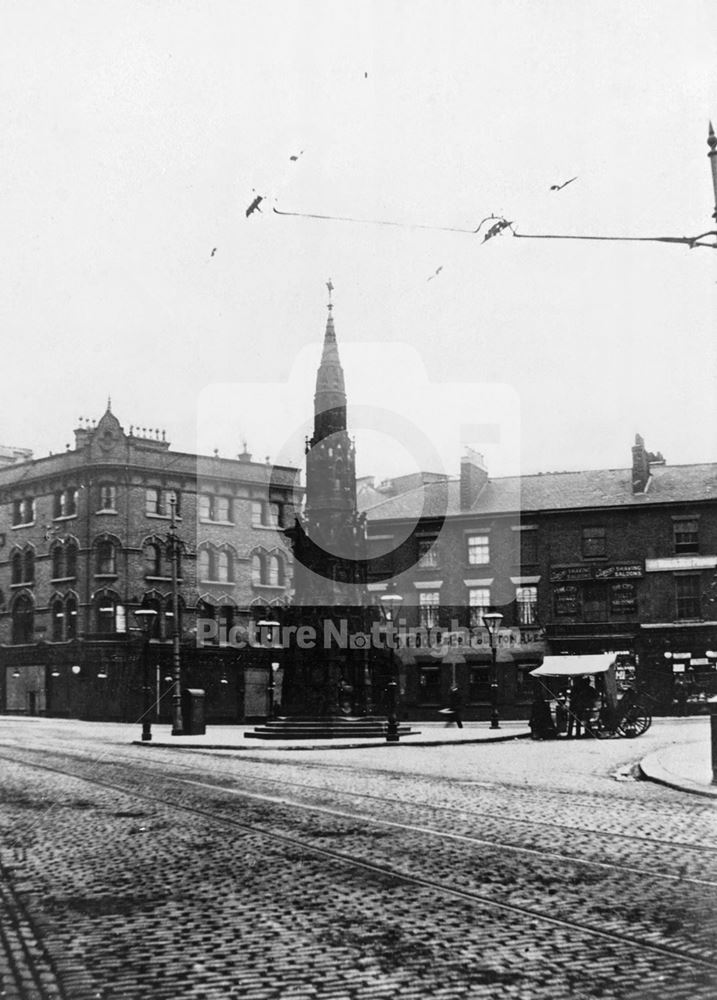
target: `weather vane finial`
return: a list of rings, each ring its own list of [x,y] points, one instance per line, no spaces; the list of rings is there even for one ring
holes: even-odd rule
[[[334,289],[331,279],[330,279],[325,283],[329,293],[329,300],[328,307],[330,311],[333,307],[333,305],[331,300],[331,296]]]

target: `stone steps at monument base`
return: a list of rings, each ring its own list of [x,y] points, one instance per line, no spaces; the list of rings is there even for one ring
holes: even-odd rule
[[[303,717],[274,720],[255,728],[252,732],[245,733],[245,737],[267,740],[300,740],[337,738],[342,739],[355,739],[359,738],[380,739],[386,736],[387,722],[383,719],[370,718],[362,719],[340,717],[330,718],[312,718]],[[414,732],[409,726],[399,724],[398,735],[408,735]]]

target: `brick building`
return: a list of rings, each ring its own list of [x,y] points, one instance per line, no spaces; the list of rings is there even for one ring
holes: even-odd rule
[[[168,680],[173,625],[170,551],[171,509],[174,505],[178,548],[177,586],[183,684],[206,689],[208,718],[240,719],[266,714],[267,650],[229,647],[221,642],[220,626],[228,628],[264,617],[289,601],[292,587],[292,557],[281,528],[291,521],[299,493],[297,469],[253,462],[246,450],[235,459],[172,452],[163,432],[134,429],[125,432],[109,406],[99,422],[83,421],[75,431],[74,449],[34,461],[23,449],[3,449],[0,467],[0,706],[6,711],[128,720],[139,717],[144,655],[149,651],[152,686],[160,700],[160,715],[169,715]],[[147,646],[133,613],[139,608],[155,610]],[[215,622],[216,634],[206,634],[200,649],[196,640],[197,623]]]
[[[651,692],[655,709],[669,710],[675,673],[685,671],[695,701],[717,688],[713,653],[717,648],[717,614],[715,572],[717,565],[717,463],[669,467],[661,455],[649,453],[638,435],[629,468],[490,479],[479,455],[471,450],[462,461],[460,478],[415,476],[413,481],[390,481],[377,488],[364,480],[359,485],[367,518],[370,550],[380,565],[392,565],[402,597],[405,628],[434,628],[433,643],[401,650],[404,712],[412,718],[430,717],[447,701],[452,682],[461,688],[467,717],[487,718],[490,706],[491,654],[488,633],[481,626],[483,612],[497,608],[504,616],[498,642],[498,692],[501,715],[527,717],[532,696],[531,670],[547,654],[612,652],[636,667],[639,681]],[[475,629],[468,649],[462,629]],[[377,595],[386,584],[372,583],[370,587]]]

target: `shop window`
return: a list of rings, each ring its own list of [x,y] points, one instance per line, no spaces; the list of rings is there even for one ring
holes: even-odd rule
[[[536,667],[536,663],[516,663],[516,701],[531,702],[536,692],[536,685],[540,682],[530,675],[530,671]]]
[[[418,669],[419,697],[420,702],[426,704],[439,704],[441,699],[440,676],[440,668],[436,666],[426,666],[420,665]]]
[[[697,519],[682,520],[675,521],[673,525],[674,541],[674,550],[676,554],[695,554],[699,553],[699,523]]]
[[[675,576],[676,617],[678,620],[685,619],[701,619],[701,598],[700,587],[701,579],[699,574]]]
[[[603,558],[606,554],[606,535],[605,528],[601,527],[587,527],[582,529],[582,552],[583,558]]]
[[[637,614],[637,592],[636,585],[631,582],[618,582],[611,585],[610,590],[610,605],[611,613],[616,614]]]
[[[418,540],[418,566],[421,568],[435,568],[438,564],[438,551],[435,544],[436,538],[423,538]]]
[[[471,565],[484,565],[490,562],[489,535],[470,535],[467,540],[468,556],[468,563]]]
[[[437,591],[419,591],[419,622],[422,627],[431,628],[438,626],[439,614],[440,593]]]
[[[582,605],[582,616],[585,621],[606,621],[608,617],[607,608],[607,593],[606,586],[601,583],[586,583],[583,584]]]
[[[516,603],[519,625],[535,625],[537,622],[537,586],[522,586],[516,588]]]
[[[469,623],[471,627],[484,627],[483,618],[484,614],[490,611],[491,605],[491,595],[490,588],[486,587],[480,587],[476,588],[470,588],[468,592],[469,614]]]
[[[25,595],[20,595],[13,604],[12,613],[12,641],[16,644],[25,644],[33,641],[34,629],[34,607],[30,598]]]
[[[469,700],[472,702],[481,702],[490,701],[491,696],[490,669],[488,666],[475,666],[471,668],[469,678]]]
[[[571,616],[575,617],[579,615],[580,611],[579,590],[576,584],[560,584],[553,587],[553,594],[554,612],[556,616]]]

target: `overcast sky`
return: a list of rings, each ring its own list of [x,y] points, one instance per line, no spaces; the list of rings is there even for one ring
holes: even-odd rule
[[[1,443],[32,447],[38,456],[65,448],[79,415],[100,418],[109,394],[121,423],[166,428],[175,448],[236,455],[244,438],[255,455],[301,459],[299,424],[311,413],[314,373],[325,323],[328,277],[334,284],[335,319],[351,403],[390,411],[418,427],[431,446],[417,448],[396,420],[383,444],[376,432],[358,436],[359,472],[387,476],[437,457],[455,473],[462,442],[483,448],[492,473],[628,466],[635,432],[673,464],[716,460],[715,251],[664,245],[522,240],[412,228],[416,224],[472,229],[491,212],[508,217],[519,232],[615,235],[694,235],[711,228],[714,203],[706,145],[708,119],[717,117],[717,5],[711,0],[541,0],[263,2],[179,0],[0,0],[1,194],[0,324],[4,335]],[[272,206],[289,211],[403,222],[404,228],[275,216]],[[264,195],[263,213],[244,214],[255,194]],[[549,186],[578,177],[558,193]]]

